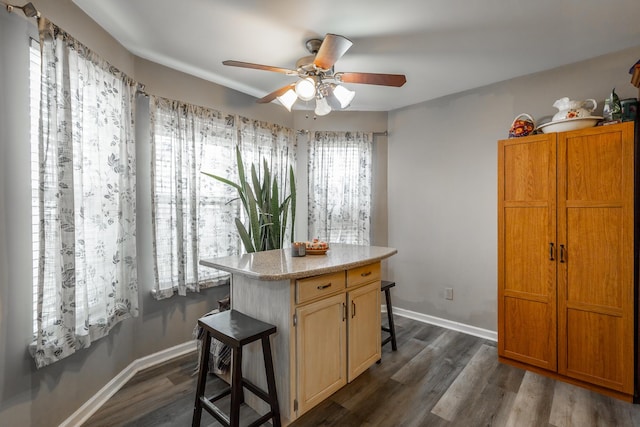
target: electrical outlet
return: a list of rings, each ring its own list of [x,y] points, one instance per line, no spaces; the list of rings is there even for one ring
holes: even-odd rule
[[[453,288],[445,288],[445,299],[449,300],[453,300]]]

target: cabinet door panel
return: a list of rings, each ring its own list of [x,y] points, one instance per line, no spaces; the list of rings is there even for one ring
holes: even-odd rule
[[[557,333],[556,328],[556,261],[557,254],[556,229],[556,192],[555,135],[538,135],[529,137],[499,141],[498,207],[499,217],[498,240],[498,355],[554,371],[557,369],[556,358]]]
[[[369,284],[348,292],[348,305],[349,309],[348,324],[348,381],[350,382],[381,358],[380,295],[380,281],[376,281]]]
[[[622,223],[623,209],[618,207],[615,208],[567,208],[567,221],[566,252],[565,257],[567,274],[566,297],[568,305],[594,305],[601,309],[607,309],[622,310],[623,290],[628,284],[623,281],[624,273],[624,268],[623,258],[619,256],[623,251],[624,240]]]
[[[337,295],[297,308],[296,313],[298,321],[296,332],[298,371],[298,416],[319,403],[347,383],[346,345],[345,293]]]
[[[558,268],[558,364],[558,371],[564,375],[627,393],[633,394],[634,320],[634,147],[633,122],[624,124],[558,134],[558,241],[566,247],[566,253]]]
[[[620,316],[615,316],[574,309],[569,309],[567,313],[567,336],[566,375],[595,384],[622,391],[626,391],[628,387],[632,388],[633,376],[628,374],[630,360],[625,360],[624,319]]]
[[[546,301],[537,301],[506,297],[504,301],[504,331],[501,337],[501,356],[507,357],[550,370],[556,370],[555,311]]]
[[[518,292],[520,297],[547,297],[555,281],[555,277],[549,277],[550,260],[550,244],[547,231],[549,224],[549,211],[547,207],[512,207],[504,209],[505,256],[504,257],[505,266],[504,289],[506,293]]]

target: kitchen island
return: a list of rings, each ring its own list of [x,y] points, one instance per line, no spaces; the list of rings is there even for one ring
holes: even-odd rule
[[[395,254],[397,249],[385,247],[333,244],[325,255],[307,255],[303,257],[292,257],[290,248],[205,260],[201,264],[231,273],[231,307],[277,327],[277,333],[272,336],[272,349],[278,396],[283,425],[290,423],[359,375],[380,359],[380,295],[381,261]],[[262,387],[266,387],[261,348],[256,342],[243,350],[243,375]],[[263,402],[245,391],[245,401],[262,415],[267,409]]]

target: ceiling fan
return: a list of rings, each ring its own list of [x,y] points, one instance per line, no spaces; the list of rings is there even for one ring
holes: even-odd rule
[[[290,111],[297,98],[306,101],[316,100],[315,113],[320,116],[327,114],[334,108],[344,108],[348,107],[356,93],[339,84],[348,83],[401,87],[406,81],[406,77],[401,74],[387,74],[352,72],[334,72],[334,65],[346,52],[353,44],[348,38],[334,34],[326,34],[325,39],[309,39],[305,45],[311,55],[300,58],[296,63],[295,69],[291,69],[231,60],[223,61],[223,65],[277,72],[292,76],[298,77],[297,81],[284,86],[257,100],[258,103],[268,103],[276,99]]]

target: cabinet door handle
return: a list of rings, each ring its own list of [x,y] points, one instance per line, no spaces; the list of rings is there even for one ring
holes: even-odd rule
[[[565,246],[561,244],[560,247],[560,263],[564,263],[566,262],[565,257]]]
[[[354,301],[352,301],[352,316],[350,317],[354,318],[356,314],[356,306]]]
[[[342,303],[343,313],[342,320],[345,321],[346,319],[346,304],[344,303]]]
[[[554,252],[555,252],[554,244],[555,243],[551,242],[549,244],[549,259],[550,261],[554,261],[555,260],[555,256]]]
[[[372,272],[371,271],[367,271],[369,272],[361,273],[361,277],[366,277],[372,274]]]
[[[318,285],[317,288],[319,290],[321,290],[331,287],[332,283],[330,281],[328,284],[322,285]]]

